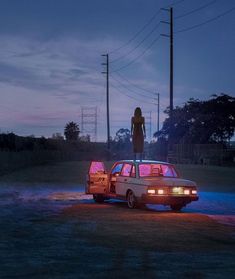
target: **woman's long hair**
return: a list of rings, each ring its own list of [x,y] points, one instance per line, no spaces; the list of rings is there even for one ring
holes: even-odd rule
[[[135,117],[141,117],[142,116],[142,112],[140,107],[136,107],[134,114]]]

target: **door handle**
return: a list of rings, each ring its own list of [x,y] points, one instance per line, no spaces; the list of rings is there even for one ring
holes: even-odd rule
[[[124,179],[125,183],[127,180],[128,179]]]

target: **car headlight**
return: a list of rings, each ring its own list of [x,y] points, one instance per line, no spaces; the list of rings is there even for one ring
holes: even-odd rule
[[[186,189],[185,188],[184,193],[185,195],[189,195],[190,194],[190,190]]]
[[[155,189],[148,189],[147,192],[149,194],[155,194],[156,193]]]
[[[160,195],[164,194],[164,190],[163,189],[159,189],[158,188],[157,193]]]
[[[197,190],[192,190],[192,194],[196,195],[197,194]]]

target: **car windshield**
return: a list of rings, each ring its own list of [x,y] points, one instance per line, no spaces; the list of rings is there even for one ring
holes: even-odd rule
[[[172,165],[162,164],[157,164],[153,163],[153,164],[148,163],[150,164],[142,163],[144,164],[139,164],[139,176],[142,177],[157,177],[161,176],[166,177],[178,177],[178,175],[176,171]]]

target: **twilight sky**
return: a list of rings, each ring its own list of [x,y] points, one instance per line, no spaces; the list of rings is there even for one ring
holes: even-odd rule
[[[147,119],[152,111],[152,132],[156,131],[157,108],[154,93],[160,92],[160,126],[165,117],[164,110],[169,105],[169,39],[159,35],[163,33],[169,34],[169,25],[158,22],[169,20],[169,12],[158,10],[162,7],[167,7],[173,3],[174,15],[174,105],[181,105],[190,98],[206,99],[213,94],[226,93],[235,96],[235,80],[234,76],[235,64],[235,0],[229,0],[128,0],[0,0],[0,126],[1,132],[11,131],[20,135],[50,136],[57,132],[63,133],[64,126],[69,121],[81,122],[81,106],[98,106],[98,140],[106,140],[106,104],[105,77],[100,73],[103,69],[101,53],[110,53],[110,102],[111,136],[120,128],[130,128],[130,119],[136,106],[140,106]],[[220,15],[224,15],[199,27],[187,30],[187,28],[203,23]],[[134,35],[142,29],[139,35]]]

